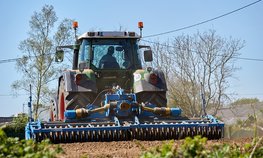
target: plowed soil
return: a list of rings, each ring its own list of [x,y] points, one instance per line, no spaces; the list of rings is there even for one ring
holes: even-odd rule
[[[126,141],[104,142],[94,142],[76,143],[60,144],[63,149],[65,153],[60,155],[60,157],[71,158],[76,157],[90,157],[88,158],[98,157],[105,158],[103,157],[114,158],[128,158],[139,157],[142,153],[143,151],[151,149],[157,146],[161,146],[164,142],[165,143],[170,141],[142,141],[134,140],[132,141]],[[225,143],[241,145],[247,143],[251,143],[252,139],[248,138],[242,138],[244,139],[228,140],[230,139],[214,140],[210,140],[206,143],[208,147],[212,145],[213,144],[220,144]],[[174,144],[179,145],[184,141],[182,140],[176,140]]]

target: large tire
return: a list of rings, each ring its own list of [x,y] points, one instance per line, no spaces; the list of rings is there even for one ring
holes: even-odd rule
[[[85,108],[87,105],[92,103],[95,97],[95,94],[91,92],[66,92],[64,86],[65,88],[65,83],[63,79],[61,79],[59,87],[58,98],[58,105],[54,108],[58,109],[54,111],[56,111],[58,116],[57,119],[57,120],[64,121],[64,114],[65,110],[70,110],[78,108]]]
[[[144,102],[144,103],[148,102],[154,104],[158,107],[167,107],[167,102],[166,93],[165,91],[163,92],[141,92],[137,94],[137,99],[138,103]]]
[[[64,121],[65,104],[65,93],[64,84],[65,84],[63,79],[62,78],[59,85],[58,100],[58,104],[57,108],[58,114],[58,120],[63,121]]]
[[[85,108],[87,105],[92,103],[95,97],[95,94],[90,92],[70,92],[66,97],[66,108],[67,110],[79,108]]]
[[[57,97],[56,95],[51,101],[50,110],[50,121],[57,121],[58,119],[58,104],[57,100],[58,102]]]

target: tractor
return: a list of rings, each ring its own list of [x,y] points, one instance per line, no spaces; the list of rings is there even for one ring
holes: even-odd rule
[[[173,108],[167,107],[167,96],[166,98],[167,87],[164,74],[161,69],[143,66],[148,62],[152,62],[153,58],[151,47],[139,44],[142,37],[143,22],[139,22],[140,35],[134,32],[120,31],[109,31],[87,32],[77,37],[76,32],[79,23],[74,22],[73,27],[75,31],[76,40],[74,45],[57,46],[56,51],[56,62],[62,62],[64,58],[64,50],[69,49],[73,51],[72,69],[64,71],[58,80],[58,89],[57,94],[52,101],[50,108],[50,122],[33,121],[29,122],[26,127],[26,139],[33,139],[37,141],[48,139],[55,143],[66,142],[99,141],[108,141],[129,140],[133,139],[146,140],[181,139],[190,136],[201,135],[213,139],[219,139],[223,137],[224,129],[224,124],[210,115],[204,115],[197,119],[191,119],[181,116],[182,110],[179,108]]]

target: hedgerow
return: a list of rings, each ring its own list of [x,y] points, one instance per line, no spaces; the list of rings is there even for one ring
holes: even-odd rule
[[[162,147],[158,146],[153,149],[144,152],[141,156],[141,158],[246,158],[251,157],[256,158],[263,157],[263,145],[262,138],[252,142],[249,144],[244,144],[240,146],[236,144],[215,144],[209,147],[206,146],[207,142],[207,139],[200,136],[197,136],[193,138],[189,138],[189,137],[185,139],[182,145],[178,146],[175,145],[174,141],[169,142],[171,143],[166,143],[161,146]]]
[[[20,157],[29,158],[51,158],[56,157],[57,154],[63,152],[61,148],[57,145],[55,146],[50,144],[49,140],[45,140],[39,143],[37,143],[32,140],[19,140],[19,138],[7,137],[3,130],[0,129],[0,158],[16,158]]]

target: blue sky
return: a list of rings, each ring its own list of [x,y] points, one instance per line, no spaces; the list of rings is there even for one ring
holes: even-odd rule
[[[20,42],[28,37],[29,25],[29,21],[34,11],[39,11],[46,4],[53,5],[59,19],[67,18],[76,19],[79,23],[79,33],[91,30],[118,30],[120,26],[128,30],[139,32],[137,26],[137,21],[144,21],[144,26],[143,33],[145,36],[168,31],[183,27],[209,19],[236,9],[253,2],[252,0],[242,0],[237,1],[221,0],[214,1],[208,0],[186,0],[182,1],[176,0],[155,1],[151,0],[133,0],[129,1],[117,0],[98,0],[94,1],[76,0],[59,0],[53,1],[37,0],[21,0],[17,1],[13,0],[0,1],[0,33],[1,53],[0,60],[21,57],[21,53],[18,48]],[[256,58],[263,59],[263,29],[263,22],[262,18],[263,12],[263,1],[254,5],[235,13],[219,19],[199,26],[162,36],[151,38],[146,40],[154,40],[158,39],[161,41],[183,34],[191,34],[200,31],[200,32],[212,29],[216,30],[217,34],[226,38],[231,37],[241,39],[246,41],[245,47],[240,51],[241,57]],[[238,94],[235,98],[248,97],[256,97],[263,101],[263,74],[261,71],[263,67],[263,62],[239,60],[236,63],[241,69],[235,73],[236,79],[232,79],[229,89],[229,93],[234,92]],[[15,67],[15,62],[5,63],[0,64],[0,73],[2,76],[0,79],[0,97],[1,101],[0,106],[0,116],[8,116],[23,111],[23,104],[28,103],[28,96],[25,92],[21,91],[17,97],[9,96],[12,92],[10,85],[21,76]]]

